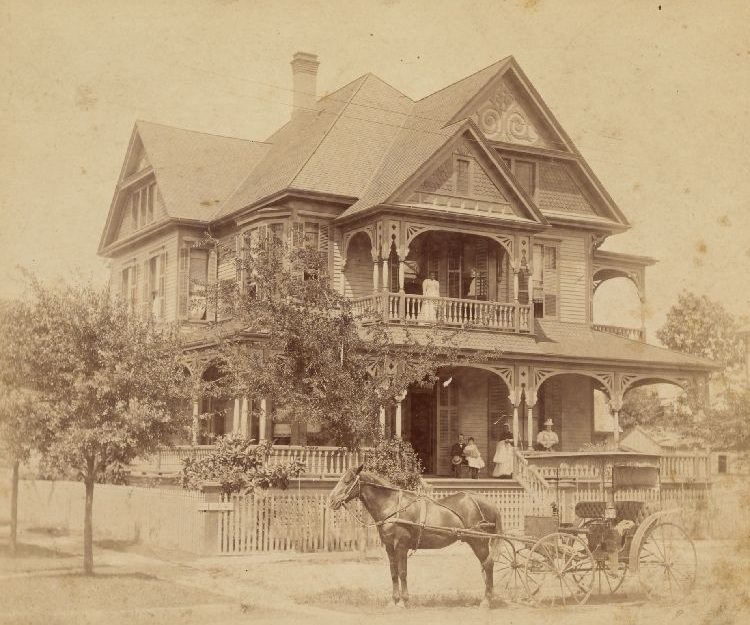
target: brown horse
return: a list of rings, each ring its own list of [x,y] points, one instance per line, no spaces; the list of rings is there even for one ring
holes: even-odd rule
[[[485,499],[464,493],[459,493],[437,500],[392,486],[383,479],[372,473],[363,471],[361,466],[347,470],[329,495],[329,507],[336,509],[357,498],[361,500],[377,527],[388,556],[393,587],[392,593],[394,604],[398,605],[401,599],[403,607],[408,607],[409,599],[407,583],[407,558],[409,550],[424,549],[441,549],[459,540],[468,544],[480,562],[485,585],[485,593],[481,606],[489,607],[493,591],[493,561],[490,554],[489,540],[461,535],[454,530],[468,530],[498,533],[502,530],[499,511],[493,504]],[[437,527],[446,529],[442,530],[430,529]]]

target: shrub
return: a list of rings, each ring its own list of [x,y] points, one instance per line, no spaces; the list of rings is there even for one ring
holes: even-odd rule
[[[264,489],[274,487],[285,489],[290,479],[301,475],[305,469],[304,464],[296,459],[289,462],[267,466],[273,443],[266,441],[256,444],[253,439],[246,439],[236,433],[216,438],[216,449],[208,456],[200,459],[190,458],[185,459],[182,474],[182,488],[199,489],[202,482],[210,481],[219,482],[225,494],[240,492],[251,492],[256,488]]]
[[[365,460],[365,470],[375,473],[386,479],[395,486],[410,490],[419,490],[424,486],[421,478],[424,468],[419,458],[410,443],[401,439],[395,438],[391,439],[381,439],[367,454]]]

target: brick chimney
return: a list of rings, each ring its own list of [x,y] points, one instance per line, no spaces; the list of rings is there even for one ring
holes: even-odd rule
[[[293,115],[302,110],[315,108],[317,85],[317,71],[319,64],[317,55],[303,52],[295,53],[291,62],[293,78]]]

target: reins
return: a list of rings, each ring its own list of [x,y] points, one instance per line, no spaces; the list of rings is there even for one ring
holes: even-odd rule
[[[399,506],[395,510],[388,514],[382,519],[368,523],[362,517],[351,510],[346,506],[347,502],[342,503],[343,509],[363,527],[376,527],[381,526],[394,516],[407,509],[416,503],[421,499],[426,498],[425,495],[417,494],[414,500],[403,506]],[[404,489],[362,480],[358,474],[356,486],[360,489],[357,498],[361,498],[361,484],[378,487],[382,489],[390,490],[398,492],[400,501],[404,492],[411,492]],[[349,492],[354,489],[354,484]]]

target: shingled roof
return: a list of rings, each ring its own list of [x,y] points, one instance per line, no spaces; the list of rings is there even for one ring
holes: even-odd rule
[[[154,170],[159,188],[165,202],[167,212],[170,217],[177,218],[210,221],[217,207],[228,198],[249,170],[254,169],[270,148],[270,144],[185,130],[145,121],[137,121],[136,131],[141,140],[148,159]]]

